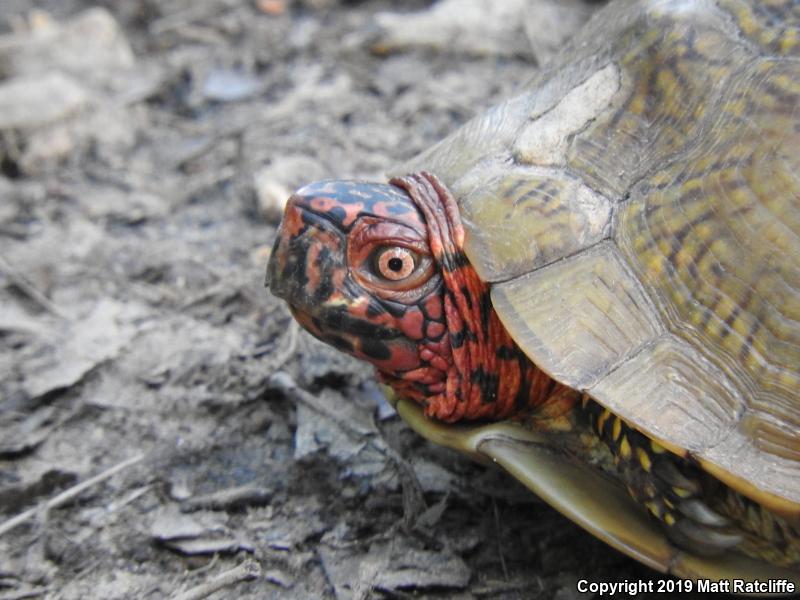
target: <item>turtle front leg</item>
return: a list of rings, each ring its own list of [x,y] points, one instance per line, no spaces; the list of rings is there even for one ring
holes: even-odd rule
[[[585,395],[581,402],[582,411],[592,431],[610,451],[617,475],[635,500],[644,506],[649,513],[663,524],[667,534],[675,544],[696,554],[709,555],[719,554],[742,543],[743,537],[732,521],[711,508],[706,500],[727,492],[725,486],[707,475],[689,461],[670,452]]]

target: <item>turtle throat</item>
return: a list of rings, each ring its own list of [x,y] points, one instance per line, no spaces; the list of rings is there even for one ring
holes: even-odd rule
[[[525,416],[548,405],[546,412],[562,413],[572,406],[560,406],[559,396],[572,397],[558,393],[562,386],[553,380],[532,363],[511,338],[492,306],[488,285],[482,281],[462,250],[465,236],[455,198],[434,175],[423,172],[393,179],[389,182],[403,189],[417,206],[426,221],[430,250],[439,268],[443,283],[443,305],[449,344],[448,364],[442,391],[422,397],[412,383],[384,375],[384,380],[400,394],[418,400],[425,408],[425,415],[447,422],[481,419],[493,420]]]

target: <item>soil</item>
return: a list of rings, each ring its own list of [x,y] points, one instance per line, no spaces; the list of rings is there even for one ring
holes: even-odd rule
[[[506,475],[423,441],[401,422],[382,398],[368,368],[316,342],[294,325],[284,305],[263,288],[264,271],[282,205],[290,190],[312,180],[331,177],[382,180],[388,169],[433,144],[473,115],[512,93],[534,73],[537,58],[522,49],[523,29],[475,35],[452,33],[440,43],[396,41],[387,30],[386,10],[430,14],[424,1],[138,0],[111,2],[5,0],[0,11],[0,470],[0,598],[576,598],[593,597],[577,591],[576,582],[659,578],[568,522]]]

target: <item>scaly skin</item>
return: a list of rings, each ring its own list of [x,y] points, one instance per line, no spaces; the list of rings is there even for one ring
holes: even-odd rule
[[[800,534],[794,527],[754,505],[680,457],[671,454],[589,398],[549,378],[531,362],[510,337],[492,307],[488,287],[478,276],[463,252],[464,233],[455,200],[437,177],[423,173],[390,180],[390,184],[330,181],[313,184],[298,191],[290,198],[268,267],[268,281],[273,292],[286,300],[298,321],[316,337],[375,366],[380,378],[401,396],[420,402],[427,416],[448,422],[463,420],[515,420],[553,435],[554,445],[596,465],[619,480],[637,501],[664,525],[674,542],[700,553],[715,553],[737,545],[745,552],[785,566],[800,562]]]

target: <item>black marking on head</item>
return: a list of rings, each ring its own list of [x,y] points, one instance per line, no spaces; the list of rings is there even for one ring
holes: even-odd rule
[[[466,329],[463,329],[457,332],[451,332],[450,337],[451,348],[460,348],[464,343],[466,335]]]
[[[317,264],[320,268],[319,277],[319,284],[316,290],[313,291],[312,302],[316,305],[321,304],[329,299],[334,292],[333,277],[334,270],[331,260],[331,253],[329,249],[323,246],[320,250],[317,260]]]
[[[362,337],[360,340],[360,349],[363,354],[373,359],[380,360],[387,360],[391,358],[392,354],[388,346],[380,340],[369,337]]]
[[[335,335],[330,335],[325,339],[332,345],[339,350],[348,353],[352,354],[354,350],[353,344],[348,340],[339,336]]]
[[[344,306],[323,311],[314,322],[317,328],[327,333],[345,332],[365,339],[384,340],[397,338],[400,334],[397,330],[372,323],[361,318],[352,316]]]
[[[337,206],[328,210],[327,213],[331,219],[338,223],[343,223],[347,216],[346,212],[341,206]]]
[[[306,289],[309,282],[306,272],[306,264],[308,247],[305,243],[295,244],[290,243],[290,248],[286,260],[281,273],[281,281],[286,282],[292,282],[292,289]]]
[[[385,299],[380,301],[380,303],[386,311],[392,316],[399,319],[403,317],[408,309],[407,305]]]
[[[327,198],[340,205],[319,214],[344,231],[349,231],[352,227],[354,221],[345,226],[345,221],[349,219],[346,205],[359,205],[359,214],[363,216],[370,215],[378,217],[388,215],[402,215],[416,210],[404,190],[389,184],[382,184],[359,181],[335,180],[326,180],[311,184],[295,192],[303,199],[308,200],[316,198]],[[377,204],[381,204],[381,211],[376,210]]]
[[[385,313],[386,311],[382,304],[376,300],[372,296],[368,296],[368,302],[366,310],[366,316],[369,318],[373,318]]]

